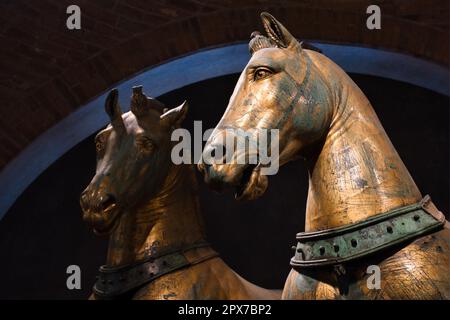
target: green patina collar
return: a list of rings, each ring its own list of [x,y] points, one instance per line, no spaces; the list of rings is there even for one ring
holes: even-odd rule
[[[218,253],[212,250],[206,255],[193,260],[189,259],[186,255],[188,251],[199,248],[205,248],[211,246],[205,242],[203,243],[198,243],[182,249],[169,250],[161,253],[156,256],[151,256],[144,260],[131,265],[116,267],[101,266],[99,270],[99,274],[93,289],[94,293],[98,299],[112,299],[117,298],[154,280],[164,275],[188,266],[194,265],[218,256]]]
[[[291,266],[299,268],[324,266],[329,265],[336,265],[369,255],[403,242],[410,240],[442,227],[445,223],[445,217],[434,205],[429,196],[425,196],[419,203],[395,209],[385,213],[377,215],[358,223],[341,227],[321,231],[306,233],[307,232],[298,233],[296,237],[298,241],[295,255],[291,260]]]

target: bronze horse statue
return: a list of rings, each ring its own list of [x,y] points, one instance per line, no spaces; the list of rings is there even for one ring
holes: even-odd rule
[[[117,298],[140,299],[280,299],[281,292],[263,289],[246,281],[228,267],[206,241],[198,198],[196,177],[192,165],[174,165],[170,158],[172,146],[171,134],[180,124],[186,115],[188,107],[186,102],[168,111],[161,102],[143,95],[142,87],[134,87],[131,102],[131,111],[122,115],[118,101],[118,90],[112,90],[106,99],[105,108],[111,120],[110,124],[96,136],[97,164],[96,173],[91,182],[83,192],[80,199],[84,219],[98,234],[110,236],[106,265],[100,268],[100,274],[94,288],[92,299],[113,299]]]
[[[268,37],[253,32],[250,44],[251,58],[240,77],[224,114],[205,146],[204,153],[211,154],[211,149],[224,149],[224,135],[233,134],[233,129],[246,130],[256,128],[279,129],[279,151],[278,158],[280,165],[302,157],[306,162],[309,173],[309,188],[306,209],[305,232],[297,233],[297,245],[291,263],[292,268],[284,287],[282,299],[450,299],[450,230],[443,214],[436,209],[429,197],[423,197],[388,137],[367,98],[344,71],[319,51],[308,49],[295,39],[284,26],[268,13],[262,13],[261,18]],[[231,186],[238,189],[237,198],[255,199],[264,194],[269,179],[261,174],[261,165],[214,162],[209,164],[200,163],[199,168],[204,174],[206,182],[218,189]],[[242,150],[224,150],[233,154],[247,152]],[[379,272],[379,284],[374,277],[377,267]]]

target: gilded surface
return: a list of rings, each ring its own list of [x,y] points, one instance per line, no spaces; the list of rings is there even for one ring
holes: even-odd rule
[[[112,91],[107,99],[105,107],[112,123],[96,136],[97,159],[97,168],[95,176],[82,194],[80,201],[83,212],[83,219],[99,234],[110,235],[106,265],[111,267],[131,264],[170,248],[185,248],[206,240],[197,195],[197,186],[192,166],[186,165],[175,166],[170,159],[171,145],[170,136],[173,129],[179,126],[187,111],[187,103],[168,111],[157,101],[147,97],[141,92],[142,88],[135,88],[131,102],[131,112],[122,114],[118,102],[117,91]],[[139,299],[275,299],[280,297],[281,293],[260,288],[243,279],[227,266],[221,258],[216,257],[160,277],[141,288],[131,298]],[[211,248],[198,248],[185,253],[188,259],[196,260],[210,253]]]
[[[267,38],[255,33],[250,43],[251,58],[241,75],[225,112],[204,149],[219,148],[227,128],[244,129],[259,128],[280,130],[279,153],[280,164],[299,158],[305,159],[309,170],[309,189],[306,210],[306,231],[322,230],[355,223],[371,216],[420,201],[421,194],[385,132],[369,101],[357,86],[343,70],[325,56],[317,52],[303,48],[287,29],[269,14],[263,13],[262,18]],[[282,298],[291,299],[343,299],[347,298],[394,299],[429,299],[450,297],[449,260],[449,247],[450,237],[448,228],[434,234],[421,238],[389,255],[379,257],[377,263],[381,268],[382,290],[367,290],[366,283],[365,266],[355,267],[345,280],[343,285],[339,285],[330,270],[317,270],[301,274],[294,270],[288,275]],[[255,199],[263,194],[268,184],[267,176],[260,176],[260,165],[238,164],[224,164],[200,165],[199,169],[204,172],[206,182],[216,189],[232,186],[238,189],[237,199]]]

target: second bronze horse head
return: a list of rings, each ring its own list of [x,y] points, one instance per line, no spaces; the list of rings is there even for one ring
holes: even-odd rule
[[[123,114],[118,102],[118,90],[112,90],[107,97],[104,108],[112,122],[95,137],[95,141],[97,156],[97,164],[96,173],[88,187],[83,191],[80,202],[83,212],[83,219],[99,234],[108,234],[114,229],[124,208],[130,210],[155,193],[165,177],[170,163],[170,149],[172,145],[169,132],[179,125],[186,115],[188,107],[186,102],[176,108],[165,110],[163,105],[155,99],[147,98],[142,92],[142,87],[134,87],[131,103],[131,111]]]

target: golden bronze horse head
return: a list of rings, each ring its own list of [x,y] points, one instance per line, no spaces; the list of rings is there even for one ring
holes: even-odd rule
[[[205,152],[210,152],[210,149],[221,149],[225,135],[234,133],[232,129],[248,130],[253,129],[279,129],[279,160],[280,165],[298,157],[311,146],[321,140],[326,135],[331,123],[336,103],[330,87],[331,83],[326,80],[318,67],[313,62],[302,46],[289,32],[284,26],[268,13],[262,13],[261,16],[267,37],[254,32],[250,45],[251,59],[241,74],[224,115],[216,127],[205,147]],[[226,163],[207,166],[200,164],[200,170],[204,171],[206,182],[217,186],[230,185],[238,188],[236,197],[242,199],[255,199],[263,194],[267,185],[267,177],[260,174],[260,165]],[[245,150],[225,150],[233,153],[249,152]]]

